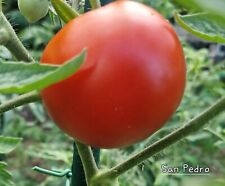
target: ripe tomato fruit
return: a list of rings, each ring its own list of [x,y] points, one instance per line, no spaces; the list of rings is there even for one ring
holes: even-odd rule
[[[122,147],[130,145],[146,138],[158,129],[172,116],[179,104],[184,93],[186,70],[185,61],[181,45],[175,32],[168,22],[158,13],[154,10],[146,6],[136,2],[126,1],[117,1],[98,9],[85,14],[69,22],[49,43],[44,51],[41,61],[42,63],[57,64],[62,64],[67,60],[78,54],[86,47],[88,51],[86,60],[77,73],[65,80],[51,86],[42,91],[42,97],[48,111],[53,119],[60,128],[68,134],[81,142],[88,144],[95,147],[108,148]]]

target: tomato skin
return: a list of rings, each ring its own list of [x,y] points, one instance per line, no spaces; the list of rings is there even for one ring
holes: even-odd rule
[[[181,100],[184,92],[186,71],[185,65],[185,61],[181,45],[177,37],[175,32],[168,22],[158,13],[154,10],[146,6],[139,3],[128,1],[117,1],[98,9],[85,14],[69,22],[49,43],[44,51],[41,61],[42,63],[61,64],[80,52],[85,46],[88,50],[87,59],[78,72],[69,78],[51,86],[42,91],[42,95],[44,103],[49,113],[58,126],[68,134],[81,142],[88,144],[95,147],[108,148],[124,147],[140,141],[144,139],[163,126],[163,124],[173,115]]]

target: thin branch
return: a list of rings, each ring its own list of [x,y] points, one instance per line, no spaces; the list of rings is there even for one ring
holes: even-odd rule
[[[213,135],[219,139],[220,140],[225,141],[225,138],[211,129],[210,128],[206,128],[203,130]]]
[[[76,145],[82,162],[84,169],[85,174],[86,182],[89,183],[91,179],[98,171],[98,169],[94,158],[93,155],[92,151],[90,147],[81,143],[77,141],[76,140]]]
[[[10,50],[11,52],[17,59],[18,60],[30,62],[34,62],[34,59],[32,57],[23,45],[17,36],[15,32],[10,24],[3,13],[3,12],[0,11],[0,22],[1,28],[4,28],[8,34],[9,36],[7,42],[5,39],[4,44],[4,46]]]
[[[141,163],[152,156],[171,145],[179,141],[180,140],[193,132],[195,132],[203,127],[208,121],[212,119],[223,111],[225,110],[225,97],[224,97],[217,102],[199,115],[180,128],[171,133],[153,144],[146,148],[142,151],[138,153],[126,161],[112,168],[108,171],[98,176],[101,177],[117,177],[130,169],[135,166]]]
[[[19,96],[8,101],[0,105],[0,114],[8,111],[14,108],[21,106],[25,104],[30,103],[41,100],[39,92],[35,91],[33,91],[28,93],[27,93]]]

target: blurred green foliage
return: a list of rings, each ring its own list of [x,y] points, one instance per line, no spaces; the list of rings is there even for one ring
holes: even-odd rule
[[[169,19],[173,17],[173,13],[175,9],[175,6],[168,0],[137,0],[140,2],[150,6],[153,8],[157,9],[158,13],[159,12],[165,17]]]
[[[73,140],[61,132],[51,121],[41,103],[34,103],[13,110],[5,114],[5,124],[4,135],[24,138],[23,142],[16,151],[7,156],[6,159],[9,168],[13,175],[13,179],[17,186],[32,186],[36,185],[45,186],[59,186],[64,185],[65,180],[63,179],[47,176],[31,171],[32,167],[37,165],[50,169],[63,169],[70,168],[72,159],[72,148]],[[166,175],[161,172],[161,164],[167,164],[171,166],[181,166],[184,162],[194,166],[198,165],[210,167],[211,175],[217,177],[223,177],[225,173],[225,113],[209,122],[206,128],[184,139],[161,152],[120,177],[121,186],[179,186],[196,185],[205,184],[205,181],[200,182],[198,178],[190,176]],[[210,57],[209,53],[209,49],[205,48],[197,50],[193,48],[181,37],[187,64],[187,82],[185,94],[182,103],[173,117],[162,129],[141,143],[122,149],[102,150],[100,167],[110,167],[128,158],[130,154],[135,153],[179,127],[215,102],[219,98],[225,94],[225,60],[215,64]],[[47,43],[60,27],[60,24],[53,24],[48,17],[37,24],[29,25],[25,22],[22,23],[16,20],[20,12],[16,12],[15,1],[11,0],[6,3],[4,9],[8,12],[13,25],[19,24],[25,26],[17,27],[18,34],[32,54],[37,59],[39,59],[42,51]],[[168,18],[172,18],[172,14],[174,7],[169,0],[143,0],[141,1],[152,6]],[[13,58],[5,48],[0,47],[0,58],[9,59]],[[0,100],[4,101],[13,96],[0,96]],[[220,180],[221,183],[211,183],[212,186],[219,186],[225,182]]]

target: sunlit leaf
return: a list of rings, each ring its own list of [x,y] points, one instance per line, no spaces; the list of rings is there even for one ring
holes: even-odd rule
[[[69,77],[76,72],[84,61],[86,54],[85,50],[82,53],[67,62],[61,66],[53,66],[35,63],[27,63],[19,62],[21,63],[15,62],[8,62],[0,63],[0,93],[24,93],[29,92],[33,90],[41,90],[55,83],[63,80]]]
[[[214,42],[221,43],[225,43],[225,24],[219,21],[215,21],[214,16],[204,13],[200,13],[198,14],[186,15],[182,16],[178,14],[175,14],[175,18],[179,25],[181,26],[189,32],[203,39]]]
[[[9,137],[0,136],[0,153],[2,154],[6,154],[10,152],[15,149],[17,145],[21,142],[22,139],[21,138],[17,138]]]

